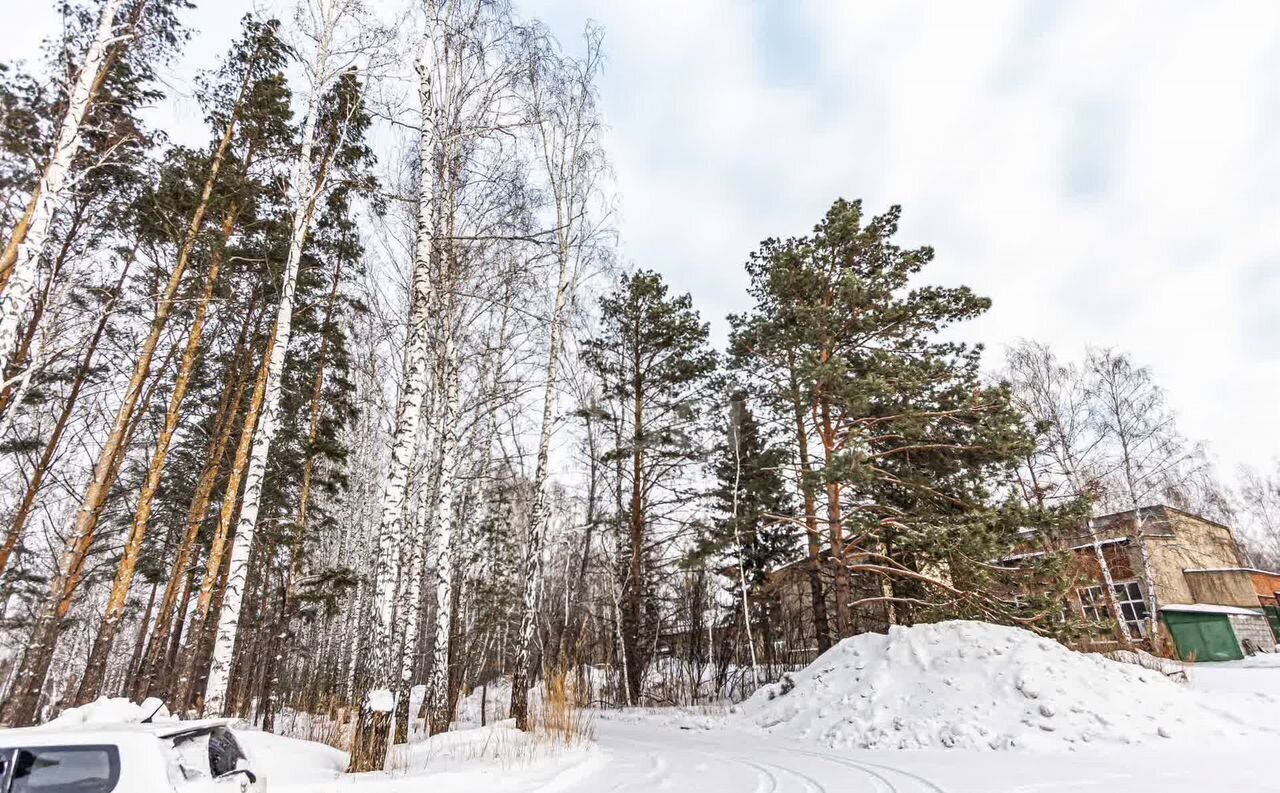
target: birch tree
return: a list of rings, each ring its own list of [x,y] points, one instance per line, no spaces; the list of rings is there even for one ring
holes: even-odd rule
[[[1024,467],[1030,486],[1027,498],[1038,505],[1077,501],[1084,505],[1083,521],[1091,552],[1103,582],[1104,597],[1111,614],[1117,615],[1115,630],[1121,643],[1127,646],[1134,641],[1127,624],[1118,616],[1120,612],[1115,590],[1115,579],[1093,516],[1093,502],[1100,494],[1107,463],[1104,459],[1106,436],[1095,420],[1088,377],[1077,366],[1059,361],[1051,349],[1037,342],[1023,340],[1008,351],[1005,377],[1012,385],[1017,406],[1038,426],[1038,433],[1043,439],[1039,450],[1030,454]]]
[[[1250,564],[1265,569],[1275,569],[1280,566],[1280,460],[1276,460],[1268,473],[1266,469],[1260,471],[1246,467],[1240,470],[1239,499],[1245,530],[1241,539],[1242,548]]]
[[[434,578],[426,588],[435,619],[426,705],[431,730],[447,729],[452,709],[450,666],[457,547],[456,534],[463,469],[468,465],[460,451],[465,367],[462,357],[470,307],[487,287],[478,270],[486,261],[486,246],[500,244],[523,213],[507,191],[513,179],[502,133],[515,124],[509,98],[515,67],[509,51],[512,27],[505,4],[478,0],[455,3],[426,3],[424,31],[417,54],[418,115],[416,144],[419,175],[415,210],[409,322],[391,468],[384,486],[378,544],[386,550],[378,561],[374,590],[374,645],[369,672],[370,693],[364,698],[351,769],[382,767],[396,670],[405,668],[393,658],[397,644],[391,618],[417,625],[418,615],[397,614],[396,600],[413,592],[417,553],[410,552],[411,569],[401,564],[396,549],[405,547],[405,488],[418,447],[426,381],[425,362],[433,360],[435,372],[429,380],[433,416],[432,445],[417,456],[428,461],[434,504],[415,524],[430,535],[426,566]],[[398,644],[409,654],[417,639],[406,634]]]
[[[103,79],[103,70],[108,61],[109,50],[118,40],[118,25],[125,0],[103,0],[96,28],[72,85],[56,139],[43,172],[24,215],[11,233],[0,266],[4,281],[0,301],[0,372],[8,371],[10,351],[16,338],[20,319],[36,286],[38,260],[46,244],[54,213],[66,199],[73,162],[84,133],[82,125]],[[13,714],[23,719],[24,702],[22,708]]]
[[[1136,366],[1127,356],[1111,350],[1097,350],[1090,353],[1087,364],[1091,375],[1091,395],[1094,414],[1107,441],[1112,472],[1104,483],[1110,486],[1111,498],[1134,512],[1134,544],[1137,550],[1147,613],[1141,621],[1144,637],[1156,648],[1159,644],[1159,616],[1153,568],[1147,543],[1142,539],[1147,519],[1143,509],[1152,500],[1176,491],[1200,462],[1177,431],[1173,413],[1166,406],[1163,392],[1154,382],[1148,369]],[[1126,616],[1116,609],[1116,619],[1124,626],[1127,622]]]
[[[271,336],[270,353],[266,366],[265,391],[262,413],[255,427],[235,537],[231,550],[226,594],[219,617],[203,707],[210,712],[222,714],[235,639],[242,605],[247,567],[256,529],[266,467],[279,416],[283,370],[293,318],[297,274],[315,207],[329,180],[334,163],[351,152],[345,151],[367,123],[360,96],[361,87],[353,68],[362,50],[351,40],[341,40],[347,25],[359,25],[359,6],[352,0],[313,0],[306,7],[315,43],[307,68],[310,85],[297,156],[291,179],[292,223],[279,303]],[[332,88],[331,105],[325,106]]]
[[[598,200],[598,181],[605,167],[598,139],[600,124],[595,104],[595,80],[600,64],[600,31],[589,27],[586,37],[586,53],[581,61],[561,56],[546,36],[534,42],[529,69],[529,99],[538,160],[545,179],[552,210],[555,279],[548,322],[547,358],[533,483],[534,497],[525,547],[521,620],[513,671],[511,713],[520,729],[529,729],[528,676],[543,580],[542,559],[549,518],[548,496],[551,436],[554,428],[558,370],[563,352],[566,317],[584,266],[597,236],[599,219],[591,216],[593,201]]]
[[[378,551],[374,598],[375,634],[372,640],[370,692],[362,703],[351,758],[351,771],[381,769],[386,751],[385,737],[391,715],[385,708],[392,679],[396,587],[401,574],[400,556],[404,545],[404,524],[407,502],[406,490],[412,465],[418,451],[423,406],[427,391],[430,336],[429,322],[437,302],[433,280],[438,259],[440,210],[434,190],[441,163],[436,129],[437,104],[433,89],[437,67],[437,13],[435,0],[425,2],[424,27],[417,58],[419,121],[417,148],[418,189],[407,337],[389,468],[383,490],[381,516],[376,539]],[[418,521],[425,531],[424,514]]]

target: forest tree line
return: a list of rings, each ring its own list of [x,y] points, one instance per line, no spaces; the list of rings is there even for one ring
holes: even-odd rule
[[[815,653],[854,633],[868,607],[892,625],[966,616],[1057,634],[1070,629],[1055,606],[1073,582],[1063,554],[995,565],[1029,541],[1067,536],[1095,514],[1160,503],[1255,528],[1248,551],[1257,566],[1280,565],[1280,472],[1244,472],[1234,491],[1218,482],[1202,448],[1184,439],[1152,373],[1117,350],[1089,350],[1078,360],[1033,341],[1016,344],[1001,363],[959,338],[991,302],[967,288],[930,285],[932,249],[899,242],[900,210],[838,199],[806,235],[767,239],[746,258],[749,309],[731,316],[724,350],[693,302],[654,270],[619,267],[599,95],[604,33],[591,25],[570,48],[501,0],[427,0],[405,7],[403,20],[378,19],[356,0],[303,0],[287,19],[252,16],[194,83],[205,139],[185,146],[148,122],[188,41],[187,0],[90,0],[60,5],[64,25],[36,64],[0,64],[0,466],[0,594],[4,603],[1,723],[24,726],[100,696],[159,697],[175,712],[240,715],[273,730],[285,715],[350,719],[353,769],[380,767],[388,740],[449,729],[460,692],[503,675],[512,680],[511,712],[522,728],[535,723],[527,689],[551,670],[605,669],[609,704],[654,702],[656,668],[672,635],[684,636],[692,657],[750,671],[754,685],[774,648],[767,591],[771,572],[798,564],[807,586]]]

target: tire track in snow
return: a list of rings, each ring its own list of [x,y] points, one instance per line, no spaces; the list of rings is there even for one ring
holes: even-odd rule
[[[766,766],[781,771],[786,774],[793,776],[801,780],[805,787],[807,793],[827,793],[827,787],[816,779],[806,774],[796,770],[782,766],[772,764],[756,763],[752,761],[741,761],[750,765],[759,765],[762,769]]]
[[[756,783],[752,793],[777,793],[780,784],[776,774],[763,764],[727,756],[703,749],[667,745],[632,738],[628,740],[629,743],[646,747],[650,751],[664,752],[674,750],[710,758],[718,763],[738,765],[752,769],[755,773]],[[811,793],[826,793],[825,787],[818,787]],[[780,766],[772,767],[784,771],[790,771]],[[664,768],[667,765],[665,761],[661,761]],[[651,757],[659,757],[662,755],[651,755]]]
[[[834,789],[809,774],[788,766],[770,762],[757,761],[730,755],[704,747],[694,748],[683,746],[676,747],[632,738],[629,742],[644,746],[649,750],[668,751],[673,749],[710,758],[719,763],[751,768],[757,775],[754,793],[776,793],[782,789],[780,775],[794,778],[799,781],[806,793],[834,793],[846,791],[845,787]],[[869,779],[874,790],[884,793],[904,793],[889,780],[879,773],[856,764],[836,762],[840,766],[858,772]],[[821,759],[836,760],[823,754],[799,751],[793,753]],[[929,789],[934,793],[946,793],[935,786]]]
[[[904,793],[880,771],[896,774],[910,780],[914,783],[930,793],[948,793],[942,788],[925,777],[901,769],[897,767],[862,761],[857,761],[837,755],[803,750],[794,750],[799,754],[809,757],[825,760],[834,764],[859,771],[872,776],[884,784],[888,793]]]

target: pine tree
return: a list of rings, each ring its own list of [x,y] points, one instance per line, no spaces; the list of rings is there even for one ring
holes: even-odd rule
[[[287,54],[278,37],[278,22],[261,23],[249,17],[244,20],[242,39],[233,47],[221,74],[205,91],[213,127],[233,130],[233,134],[227,155],[231,185],[215,184],[227,192],[220,228],[222,246],[236,229],[244,204],[252,197],[242,192],[254,159],[275,143],[257,136],[265,129],[275,131],[287,129],[287,93],[280,91],[281,73]],[[152,506],[160,484],[170,444],[182,417],[182,405],[201,350],[201,342],[210,303],[216,288],[223,257],[215,252],[196,292],[194,314],[177,370],[169,402],[150,462],[104,615],[75,699],[79,705],[97,698],[115,635],[118,630],[148,527]],[[240,177],[240,184],[234,184],[236,175]]]
[[[72,205],[75,191],[95,185],[77,185],[70,175],[91,163],[104,169],[101,179],[132,178],[130,161],[146,149],[149,141],[135,115],[140,106],[159,97],[155,90],[155,68],[169,58],[184,35],[174,13],[185,5],[183,1],[123,3],[105,0],[98,9],[67,7],[72,34],[60,62],[76,65],[68,73],[76,74],[59,106],[63,111],[57,135],[25,211],[11,232],[0,266],[0,278],[4,291],[0,306],[0,370],[6,371],[24,356],[18,332],[18,316],[26,310],[35,282],[39,260],[56,227],[57,216]],[[180,265],[174,269],[153,321],[149,343],[144,343],[111,432],[101,452],[66,547],[62,551],[32,629],[32,633],[0,717],[5,724],[27,724],[36,717],[44,684],[64,621],[86,573],[86,563],[95,543],[98,519],[122,463],[125,440],[136,426],[135,408],[142,396],[157,342],[183,271]],[[41,322],[39,301],[27,328],[33,333]],[[48,280],[47,294],[58,294],[67,285]],[[95,163],[94,151],[111,154],[104,166]]]
[[[799,537],[790,492],[783,474],[788,462],[788,450],[770,441],[747,404],[747,395],[739,390],[731,397],[721,445],[716,449],[710,470],[717,482],[711,493],[711,505],[716,517],[700,538],[690,562],[711,562],[727,579],[726,591],[741,604],[753,660],[757,635],[764,639],[763,648],[770,650],[769,596],[766,587],[770,572],[792,561],[796,557]]]
[[[772,380],[783,384],[794,374],[801,402],[810,406],[804,434],[813,436],[822,456],[812,472],[825,496],[825,517],[834,582],[838,635],[853,632],[855,609],[873,622],[905,622],[959,614],[1020,623],[1041,612],[1002,599],[998,568],[988,564],[1013,548],[1019,531],[1060,521],[1060,513],[1028,508],[1012,496],[1017,466],[1032,442],[1021,416],[1011,405],[1008,388],[984,386],[979,372],[981,348],[940,338],[944,328],[982,314],[991,304],[964,287],[914,286],[913,280],[934,258],[931,248],[903,249],[894,243],[900,212],[896,206],[882,216],[865,219],[860,202],[837,201],[808,238],[767,241],[748,265],[757,310],[739,322],[739,345],[748,349],[783,348],[793,354],[793,370]],[[851,576],[857,574],[867,585],[855,597]]]
[[[620,469],[618,529],[620,555],[618,575],[621,586],[621,665],[626,671],[625,687],[630,703],[639,703],[643,674],[649,660],[652,623],[647,610],[654,569],[648,553],[660,505],[676,496],[670,491],[684,468],[704,457],[698,430],[708,388],[717,370],[717,357],[708,344],[709,329],[692,306],[689,294],[673,296],[657,272],[642,271],[622,276],[615,291],[600,300],[601,329],[587,344],[585,358],[602,382],[605,397],[610,401],[614,448],[608,454]]]

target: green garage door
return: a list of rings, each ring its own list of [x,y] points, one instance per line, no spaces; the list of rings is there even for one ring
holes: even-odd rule
[[[1163,611],[1163,618],[1170,631],[1180,657],[1187,661],[1217,661],[1240,660],[1243,656],[1228,617],[1224,614],[1174,611]]]
[[[1267,619],[1278,642],[1280,642],[1280,607],[1267,605],[1263,607]]]

